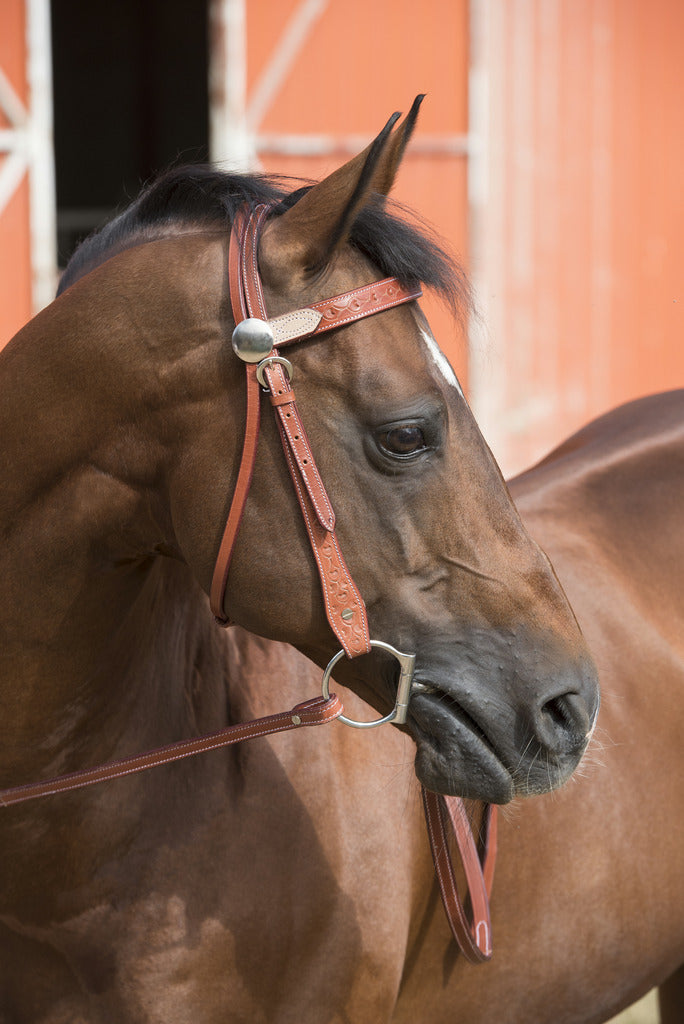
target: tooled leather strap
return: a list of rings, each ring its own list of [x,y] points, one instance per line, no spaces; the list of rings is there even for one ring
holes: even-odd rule
[[[136,755],[93,768],[81,770],[40,782],[18,786],[0,791],[0,806],[8,806],[45,796],[82,788],[90,785],[135,773],[202,753],[232,745],[241,741],[332,721],[342,713],[344,707],[333,693],[328,699],[318,697],[299,704],[290,710],[244,723],[229,726],[210,734],[190,740],[183,740]]]
[[[236,325],[247,317],[256,317],[268,323],[274,334],[274,342],[262,378],[270,393],[288,466],[319,572],[327,618],[347,655],[351,657],[370,651],[370,642],[365,605],[346,565],[335,532],[334,512],[314,459],[287,375],[278,361],[279,348],[418,298],[422,291],[404,289],[397,279],[389,278],[313,304],[309,307],[268,320],[258,265],[258,243],[260,230],[271,207],[261,205],[250,216],[243,211],[235,218],[229,250],[229,275],[233,317]],[[247,363],[247,422],[238,479],[215,567],[211,590],[211,607],[218,622],[228,624],[223,607],[231,557],[245,505],[256,454],[259,420],[258,406],[260,389],[253,364]]]
[[[484,859],[481,863],[463,801],[454,797],[447,797],[422,789],[423,801],[431,849],[442,902],[452,933],[467,960],[475,965],[490,960],[492,953],[492,941],[489,905],[497,848],[497,808],[493,805],[486,805],[484,827],[486,831]],[[465,872],[471,905],[471,921],[467,917],[458,890],[448,845],[448,832],[452,829]]]
[[[366,286],[361,286],[346,293],[312,304],[310,308],[321,313],[321,320],[310,336],[312,337],[367,316],[389,309],[401,303],[418,299],[423,294],[421,289],[405,290],[396,278],[387,278]],[[280,344],[290,344],[289,340]]]

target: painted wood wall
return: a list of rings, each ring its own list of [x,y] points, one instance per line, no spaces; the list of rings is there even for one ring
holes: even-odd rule
[[[258,156],[263,169],[320,179],[364,146],[381,129],[393,111],[407,112],[416,94],[425,92],[418,128],[402,165],[393,197],[411,206],[446,239],[452,251],[467,262],[468,3],[464,0],[423,0],[418,8],[414,0],[370,3],[366,0],[286,1],[276,4],[248,0],[246,14],[248,107],[256,95],[270,97],[253,128],[258,132]],[[463,379],[467,377],[466,337],[442,307],[428,296],[425,305],[436,335]],[[287,50],[283,45],[305,8],[316,11],[305,23],[305,34]],[[278,73],[284,59],[289,61],[287,74]],[[311,154],[287,155],[298,148]]]
[[[682,69],[684,65],[684,2],[671,0],[475,0],[471,62],[487,88],[487,109],[482,118],[484,163],[472,212],[470,250],[485,322],[470,343],[470,379],[475,408],[500,461],[509,473],[525,466],[590,418],[624,401],[654,391],[684,385],[684,226]]]
[[[32,310],[29,205],[29,184],[25,173],[15,185],[16,179],[8,163],[12,158],[9,148],[12,144],[6,135],[6,142],[0,146],[0,171],[4,170],[7,198],[0,206],[0,348],[31,317]],[[2,0],[0,20],[0,70],[9,84],[9,88],[18,98],[23,108],[28,108],[26,4],[24,0]],[[5,105],[12,106],[11,101],[6,104],[0,102],[0,139],[4,133],[21,126],[20,111],[7,110]]]

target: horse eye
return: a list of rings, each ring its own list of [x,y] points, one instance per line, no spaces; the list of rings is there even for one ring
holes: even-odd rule
[[[414,424],[404,424],[385,431],[380,438],[380,446],[389,454],[400,457],[409,457],[425,450],[427,446],[422,428]]]

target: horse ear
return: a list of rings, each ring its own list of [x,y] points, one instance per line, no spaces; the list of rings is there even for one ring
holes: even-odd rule
[[[297,272],[303,275],[315,273],[327,265],[334,253],[347,239],[357,215],[372,193],[387,195],[392,187],[398,167],[415,125],[419,108],[424,96],[420,95],[415,100],[407,117],[394,132],[394,127],[400,115],[395,113],[372,143],[361,153],[310,189],[288,211],[266,223],[259,247],[260,270],[265,281],[275,286]]]

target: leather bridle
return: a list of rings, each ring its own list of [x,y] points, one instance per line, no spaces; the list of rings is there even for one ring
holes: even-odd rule
[[[402,725],[406,720],[415,656],[400,652],[387,643],[370,639],[366,607],[343,557],[335,530],[335,515],[302,424],[292,387],[293,365],[280,354],[283,348],[421,297],[421,288],[405,289],[397,278],[387,278],[269,320],[258,265],[258,241],[264,223],[273,206],[262,204],[251,211],[241,208],[234,219],[229,246],[229,278],[234,328],[231,346],[246,366],[246,422],[242,456],[233,497],[215,565],[210,594],[211,608],[219,624],[229,625],[224,609],[230,563],[253,475],[259,435],[261,391],[267,392],[274,410],[285,457],[318,570],[327,619],[342,648],[329,664],[322,683],[325,697],[332,668],[345,655],[350,659],[379,647],[400,663],[400,676],[394,712],[372,723],[358,722],[342,717],[347,724],[366,729],[392,720]]]
[[[348,658],[371,651],[366,608],[342,555],[335,531],[335,516],[307,438],[292,388],[292,364],[281,355],[281,350],[294,343],[320,336],[325,332],[418,298],[422,293],[419,288],[406,290],[395,277],[386,279],[269,320],[257,260],[259,234],[271,207],[263,204],[250,213],[241,209],[234,220],[229,249],[230,291],[235,328],[232,339],[233,349],[246,366],[247,411],[243,453],[228,519],[219,550],[211,588],[211,609],[219,622],[226,622],[223,606],[231,557],[251,482],[258,441],[261,391],[268,393],[275,414],[285,456],[319,573],[328,621]]]
[[[247,397],[245,434],[238,476],[214,569],[210,593],[211,610],[219,624],[230,625],[224,609],[231,560],[251,484],[258,445],[262,391],[267,393],[275,414],[283,449],[319,574],[327,619],[342,647],[324,670],[322,696],[305,702],[285,712],[225,728],[210,735],[176,743],[106,765],[0,791],[1,807],[119,777],[251,738],[339,719],[356,728],[371,728],[391,721],[401,725],[406,721],[411,693],[421,689],[412,682],[415,655],[402,653],[388,643],[370,638],[365,604],[342,555],[335,529],[335,516],[303,427],[292,388],[293,368],[280,349],[421,297],[421,288],[405,288],[397,278],[387,278],[269,320],[258,265],[258,243],[261,230],[273,206],[264,204],[252,210],[243,207],[234,218],[229,247],[229,283],[235,329],[231,343],[236,354],[245,364]],[[485,814],[485,853],[481,863],[462,800],[422,790],[430,843],[441,895],[451,930],[466,958],[475,964],[489,959],[492,951],[488,896],[491,890],[496,850],[496,808],[488,805]],[[329,693],[330,674],[339,660],[369,653],[375,647],[383,650],[399,662],[400,670],[394,709],[388,715],[370,722],[358,722],[344,717],[339,699]],[[457,888],[448,844],[449,832],[453,832],[465,871],[471,902],[471,921],[466,916]]]

